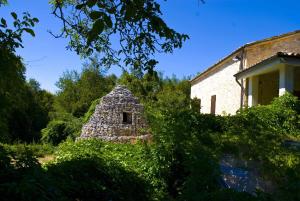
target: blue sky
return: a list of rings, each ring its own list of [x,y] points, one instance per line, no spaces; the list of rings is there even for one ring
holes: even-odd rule
[[[169,77],[173,74],[180,78],[184,76],[192,76],[202,71],[243,44],[268,37],[300,29],[300,0],[206,0],[205,4],[198,3],[199,0],[170,0],[166,1],[160,0],[163,16],[169,26],[180,32],[188,34],[191,38],[184,45],[182,49],[175,50],[174,54],[160,54],[155,57],[160,62],[157,69]],[[39,18],[40,22],[35,28],[36,36],[35,38],[25,35],[24,40],[25,49],[20,49],[16,52],[22,56],[27,68],[26,77],[36,79],[41,83],[41,87],[52,92],[57,90],[55,83],[65,70],[81,70],[83,61],[73,52],[66,50],[67,39],[54,39],[46,30],[59,31],[61,23],[51,15],[51,8],[48,3],[48,0],[10,0],[8,6],[0,8],[1,15],[8,19],[10,10],[19,13],[26,11],[30,12],[32,16]],[[120,69],[113,68],[108,72],[120,75]]]

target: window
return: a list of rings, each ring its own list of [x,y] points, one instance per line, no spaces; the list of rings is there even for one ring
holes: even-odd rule
[[[123,112],[123,122],[122,120],[123,124],[132,124],[132,114],[128,112]]]
[[[211,114],[215,115],[216,109],[216,95],[212,95],[214,96],[211,96]]]

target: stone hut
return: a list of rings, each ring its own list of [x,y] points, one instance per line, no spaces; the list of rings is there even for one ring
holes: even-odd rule
[[[118,85],[108,94],[106,96],[102,97],[99,103],[96,107],[94,113],[86,124],[83,126],[81,135],[78,139],[93,138],[100,138],[107,141],[113,141],[120,142],[133,141],[137,139],[146,140],[151,136],[146,132],[146,121],[143,115],[144,108],[139,102],[137,98],[124,86]]]

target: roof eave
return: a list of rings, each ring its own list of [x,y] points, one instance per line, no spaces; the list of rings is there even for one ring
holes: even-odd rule
[[[299,65],[300,63],[300,55],[285,55],[284,53],[280,52],[278,52],[278,53],[252,66],[237,73],[233,76],[237,79],[241,79],[245,77],[243,75],[250,73],[253,71],[254,71],[263,66],[271,64],[272,62],[276,62],[275,64],[283,63],[293,65]]]
[[[196,76],[192,79],[190,81],[192,85],[204,75],[214,68],[215,67],[224,61],[240,51],[241,50],[245,48],[259,43],[266,42],[276,39],[288,36],[295,34],[300,33],[300,30],[295,30],[297,31],[294,31],[279,35],[270,37],[265,39],[259,40],[249,43],[246,44],[237,49],[230,54],[208,68],[204,71],[198,75]]]

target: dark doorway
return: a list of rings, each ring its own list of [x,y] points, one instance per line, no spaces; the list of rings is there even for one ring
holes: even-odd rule
[[[132,114],[128,112],[123,112],[123,124],[132,124]]]
[[[299,101],[300,99],[300,91],[294,91],[294,96],[298,97]]]

